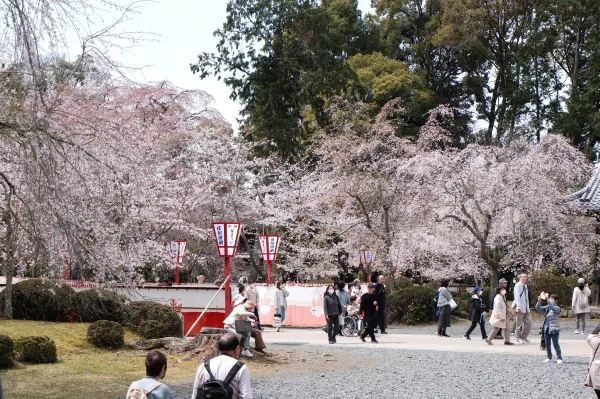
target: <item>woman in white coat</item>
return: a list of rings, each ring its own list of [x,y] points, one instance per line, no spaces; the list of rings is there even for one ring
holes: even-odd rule
[[[593,388],[598,398],[600,399],[600,349],[599,351],[600,343],[600,323],[592,332],[588,337],[587,341],[591,348],[592,352],[589,365],[587,378],[586,379],[585,385]]]
[[[576,327],[575,334],[584,334],[585,330],[586,317],[589,312],[589,296],[591,295],[591,291],[587,286],[584,279],[580,278],[578,281],[578,286],[574,288],[572,300],[572,309],[576,316]]]
[[[505,298],[506,290],[504,287],[496,287],[496,294],[494,300],[494,306],[490,318],[490,323],[494,329],[486,341],[489,345],[493,345],[493,341],[500,330],[509,328],[509,316]],[[505,345],[514,345],[510,340],[510,335],[508,332],[505,336]]]

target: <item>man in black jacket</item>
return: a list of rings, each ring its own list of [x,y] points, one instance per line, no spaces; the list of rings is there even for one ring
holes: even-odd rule
[[[381,274],[378,278],[378,283],[376,284],[375,293],[377,297],[378,306],[377,317],[377,321],[381,334],[387,334],[386,329],[386,323],[385,302],[386,298],[385,277]]]
[[[362,295],[360,304],[359,313],[362,316],[363,322],[366,326],[364,332],[360,335],[360,339],[365,342],[365,337],[369,335],[372,343],[378,343],[374,334],[374,329],[377,323],[378,298],[375,292],[376,285],[373,283],[369,283],[368,288],[368,292]]]

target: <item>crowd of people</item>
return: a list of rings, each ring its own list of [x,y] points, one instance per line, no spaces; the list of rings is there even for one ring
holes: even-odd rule
[[[237,294],[233,299],[234,310],[224,319],[224,332],[218,340],[218,356],[202,362],[196,373],[191,394],[192,399],[223,397],[245,399],[252,398],[252,390],[248,368],[239,360],[241,356],[251,358],[250,337],[254,338],[256,352],[264,352],[266,348],[262,335],[262,329],[257,308],[260,298],[255,285],[240,280]],[[471,341],[471,333],[479,326],[482,338],[491,346],[495,339],[504,339],[504,345],[515,345],[511,340],[511,329],[515,335],[517,344],[530,344],[529,336],[532,322],[527,272],[521,273],[513,289],[514,299],[511,304],[507,301],[508,283],[505,279],[499,279],[497,288],[490,294],[490,302],[486,308],[481,287],[475,287],[469,303],[469,319],[471,323],[463,337]],[[377,328],[381,334],[387,334],[385,309],[386,297],[385,276],[379,276],[376,283],[369,283],[364,294],[360,282],[356,281],[348,287],[342,282],[328,285],[323,298],[323,311],[327,324],[326,328],[330,344],[336,344],[336,336],[342,334],[343,317],[348,316],[356,317],[361,323],[359,338],[365,343],[367,335],[373,343],[378,343],[374,333]],[[167,370],[167,357],[159,351],[151,350],[145,358],[146,376],[130,385],[125,399],[172,399],[173,395],[168,386],[159,381],[165,377]],[[558,294],[541,292],[533,309],[544,316],[541,332],[542,336],[542,346],[546,351],[547,356],[544,362],[552,362],[554,354],[558,365],[563,362],[559,340],[561,309],[558,304]],[[437,334],[441,337],[448,337],[447,328],[451,327],[451,312],[457,306],[449,289],[449,280],[443,280],[435,296],[438,317]],[[579,279],[572,296],[572,309],[576,318],[576,334],[584,334],[591,292],[583,279]],[[586,338],[592,350],[586,385],[592,387],[600,399],[600,324]],[[276,315],[282,322],[286,315],[288,291],[283,283],[277,282],[273,300]],[[488,336],[486,329],[486,320],[487,308],[490,312],[489,321],[493,329]]]
[[[490,313],[489,322],[493,329],[488,337],[485,326],[486,306],[483,300],[483,290],[479,287],[475,287],[469,303],[469,319],[472,323],[464,335],[468,341],[476,326],[480,325],[481,335],[488,345],[492,345],[495,338],[504,339],[504,345],[515,345],[511,340],[511,330],[515,335],[517,344],[525,344],[530,343],[529,337],[532,325],[529,288],[527,284],[529,276],[524,272],[519,274],[518,280],[513,289],[514,298],[511,305],[507,302],[508,281],[504,279],[499,280],[497,288],[492,291],[489,307]],[[557,364],[563,363],[561,349],[559,341],[560,333],[560,321],[561,309],[558,305],[558,294],[542,292],[538,297],[534,310],[545,317],[540,332],[542,337],[541,346],[546,352],[547,356],[544,362],[551,362],[553,359],[552,346],[554,349]],[[452,309],[457,306],[448,288],[448,280],[443,280],[436,295],[438,322],[438,336],[449,337],[446,330],[450,325],[450,318]],[[589,298],[591,291],[587,286],[584,279],[579,279],[577,286],[573,289],[572,306],[577,322],[575,334],[584,334],[586,317],[589,312]]]

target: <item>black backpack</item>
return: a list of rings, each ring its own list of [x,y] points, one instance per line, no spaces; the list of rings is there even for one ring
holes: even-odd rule
[[[209,375],[209,380],[203,383],[199,388],[195,399],[232,399],[233,395],[233,390],[230,385],[231,382],[236,375],[243,366],[244,364],[239,361],[234,365],[226,377],[224,381],[216,380],[210,369],[209,361],[205,361],[204,366]]]

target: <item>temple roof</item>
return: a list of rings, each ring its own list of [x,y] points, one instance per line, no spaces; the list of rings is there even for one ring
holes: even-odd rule
[[[600,163],[596,163],[591,177],[586,186],[582,189],[565,197],[565,198],[575,204],[577,207],[582,208],[587,211],[600,212]]]

